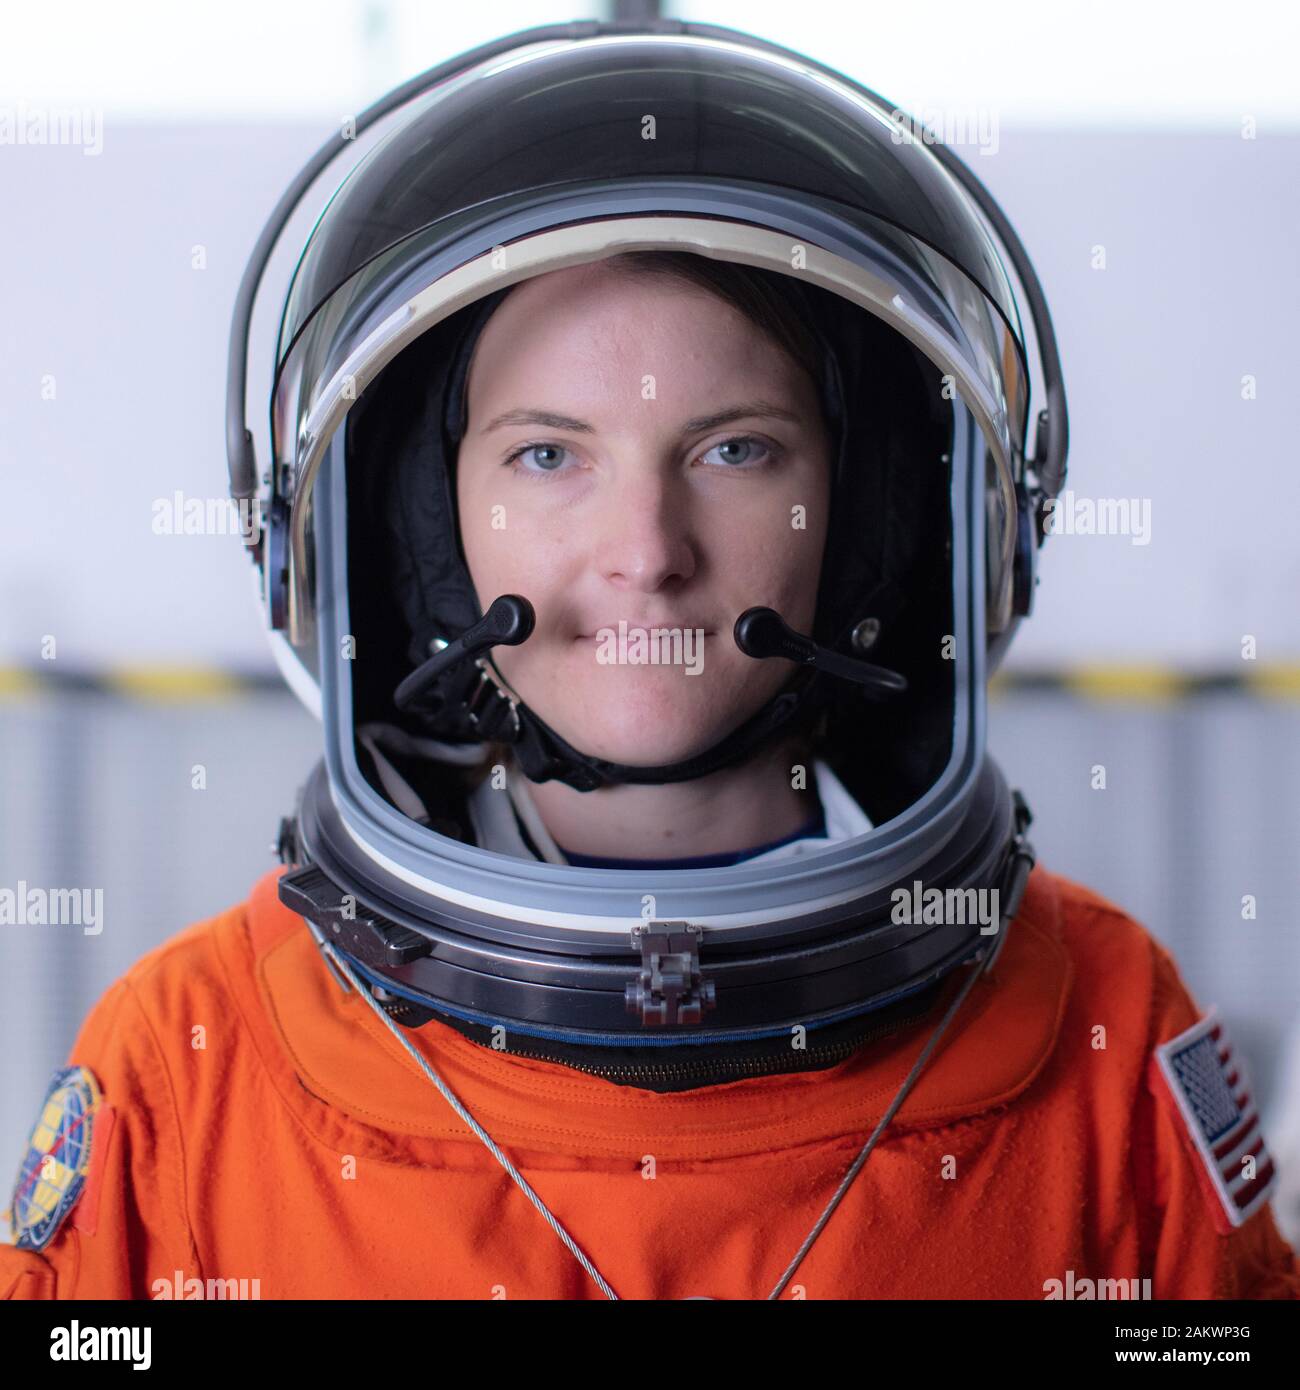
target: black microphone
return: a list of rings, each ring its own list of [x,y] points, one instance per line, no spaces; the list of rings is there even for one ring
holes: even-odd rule
[[[904,693],[908,687],[907,679],[900,673],[833,652],[817,644],[813,639],[793,631],[773,609],[759,606],[748,609],[737,618],[733,633],[735,642],[742,652],[753,658],[783,657],[801,664],[809,664],[828,674],[855,682],[873,691],[892,694]]]
[[[535,626],[535,612],[530,602],[520,595],[507,594],[498,597],[480,620],[459,637],[439,650],[400,683],[394,693],[394,702],[399,709],[405,710],[429,689],[443,672],[462,661],[476,657],[498,645],[518,645],[530,638]]]

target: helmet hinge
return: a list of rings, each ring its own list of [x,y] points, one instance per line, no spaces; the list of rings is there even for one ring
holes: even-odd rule
[[[431,953],[431,943],[426,937],[367,908],[352,894],[346,894],[316,866],[310,865],[282,874],[276,887],[281,902],[321,930],[323,937],[366,965],[376,969],[399,967]]]

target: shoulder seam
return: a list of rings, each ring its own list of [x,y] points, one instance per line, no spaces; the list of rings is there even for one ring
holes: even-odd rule
[[[248,984],[251,992],[248,999],[235,984],[231,963],[225,953],[229,945],[214,938],[213,948],[224,987],[229,995],[242,1028],[246,1031],[257,1069],[274,1093],[278,1103],[301,1132],[315,1143],[324,1142],[320,1135],[291,1102],[285,1087],[289,1077],[302,1089],[306,1090],[291,1058],[269,1056],[263,1050],[263,1039],[249,1011],[258,1008],[262,1009],[271,1034],[268,1044],[273,1050],[283,1046],[283,1036],[277,1037],[279,1027],[275,1014],[275,1000],[262,998],[260,990],[264,982],[260,969],[267,953],[254,951],[251,899],[240,906],[237,930],[250,953]],[[328,1105],[309,1091],[315,1102]],[[307,931],[306,923],[300,917],[301,929]],[[282,939],[273,949],[277,949],[285,943]]]
[[[144,1023],[150,1045],[167,1086],[167,1100],[171,1110],[171,1117],[176,1137],[181,1174],[182,1217],[192,1256],[196,1265],[198,1278],[203,1278],[203,1267],[190,1217],[188,1179],[188,1165],[186,1161],[184,1135],[180,1121],[174,1083],[148,1012],[130,980],[125,978],[123,982]]]
[[[1156,1042],[1158,1010],[1159,966],[1155,938],[1147,933],[1147,953],[1152,962],[1153,980],[1145,1014],[1142,1061],[1137,1070],[1136,1087],[1131,1113],[1133,1117],[1130,1136],[1130,1155],[1133,1185],[1137,1208],[1136,1218],[1140,1275],[1145,1277],[1149,1268],[1153,1277],[1158,1253],[1161,1217],[1154,1206],[1156,1149],[1154,1134],[1156,1098],[1151,1087],[1150,1064]]]

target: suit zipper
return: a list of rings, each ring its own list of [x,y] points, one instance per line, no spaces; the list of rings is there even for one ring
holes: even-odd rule
[[[544,1052],[509,1048],[506,1055],[558,1063],[610,1080],[626,1080],[649,1079],[659,1081],[685,1080],[702,1076],[743,1076],[772,1071],[772,1064],[782,1062],[780,1057],[730,1058],[715,1058],[656,1065],[607,1065],[555,1057]],[[782,1066],[777,1074],[806,1069],[822,1063],[831,1064],[845,1060],[865,1044],[903,1028],[929,1012],[928,1008],[915,1015],[879,1026],[853,1039],[811,1048],[792,1054],[798,1056],[798,1066]]]

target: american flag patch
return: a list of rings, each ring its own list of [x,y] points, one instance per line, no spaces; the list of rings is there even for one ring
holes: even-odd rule
[[[1261,1130],[1254,1097],[1241,1056],[1235,1051],[1216,1009],[1211,1009],[1199,1023],[1154,1049],[1157,1062],[1207,1172],[1228,1224],[1219,1228],[1227,1233],[1239,1226],[1267,1202],[1275,1184],[1276,1170]]]

